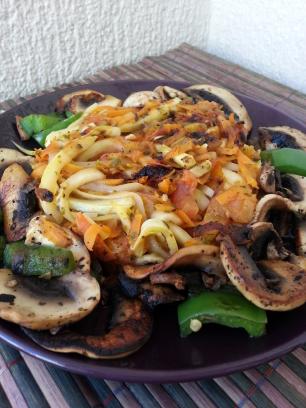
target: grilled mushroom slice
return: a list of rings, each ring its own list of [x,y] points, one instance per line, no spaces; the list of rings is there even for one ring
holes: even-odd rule
[[[68,111],[76,114],[76,113],[85,111],[89,106],[95,103],[100,105],[119,106],[121,105],[121,100],[110,95],[105,95],[93,90],[87,89],[85,90],[77,91],[65,95],[59,99],[56,103],[56,110],[59,112],[63,112]]]
[[[288,198],[293,201],[303,201],[306,193],[306,178],[302,176],[293,175],[289,174],[280,174],[279,171],[272,166],[268,163],[264,163],[264,165],[262,166],[259,178],[259,182],[260,186],[265,193],[276,193]]]
[[[273,127],[258,127],[258,141],[261,148],[266,150],[278,148],[284,148],[286,147],[306,150],[306,134],[299,130],[286,126],[277,126]]]
[[[182,266],[187,265],[193,265],[199,267],[203,267],[209,265],[219,253],[219,247],[212,245],[206,245],[197,245],[179,249],[178,251],[163,262],[158,264],[151,265],[145,266],[125,265],[123,269],[127,276],[132,279],[143,279],[151,274],[156,273],[160,273],[172,267]]]
[[[123,272],[119,274],[119,279],[120,285],[125,295],[130,298],[137,298],[139,299],[150,308],[153,308],[161,304],[166,304],[180,301],[184,300],[185,296],[173,288],[159,284],[153,284],[147,281],[140,281],[133,279],[131,279]]]
[[[302,216],[306,214],[306,203],[304,200],[295,202],[276,194],[268,194],[261,198],[258,202],[256,208],[254,217],[252,222],[265,221],[269,221],[269,215],[272,210],[291,211],[297,214]]]
[[[91,312],[100,300],[100,287],[96,279],[90,275],[90,259],[89,254],[85,246],[79,238],[69,230],[62,228],[66,235],[68,244],[66,248],[71,250],[77,264],[76,270],[59,278],[45,279],[15,275],[8,269],[0,269],[0,317],[29,328],[37,330],[51,329],[80,320]],[[43,223],[45,216],[36,216],[31,221],[28,229],[26,243],[54,246],[54,243],[45,236],[46,227]]]
[[[0,183],[0,202],[3,210],[4,226],[4,231],[8,241],[17,241],[24,238],[27,226],[36,209],[37,204],[35,195],[33,182],[21,165],[15,163],[7,167],[2,176]]]
[[[26,277],[14,275],[9,269],[0,269],[0,316],[1,318],[35,330],[42,330],[55,328],[81,319],[93,310],[100,298],[100,288],[98,282],[89,274],[78,271],[74,271],[60,278],[54,278],[49,280],[31,277]]]
[[[158,86],[152,91],[155,92],[159,95],[161,100],[164,101],[175,98],[178,98],[183,99],[187,97],[187,95],[183,92],[174,88],[167,86]]]
[[[220,249],[221,259],[227,274],[233,285],[250,301],[259,307],[267,310],[280,311],[290,310],[298,307],[306,302],[306,270],[297,265],[286,261],[278,260],[264,260],[260,261],[256,264],[245,247],[237,247],[229,236],[222,238]]]
[[[10,165],[14,163],[20,164],[21,166],[25,168],[26,171],[31,171],[31,164],[33,160],[33,157],[24,155],[18,151],[14,149],[4,148],[0,148],[0,173],[2,174],[5,169]]]
[[[223,106],[223,109],[226,115],[228,115],[233,112],[235,115],[237,120],[244,122],[244,126],[246,135],[251,131],[252,127],[252,121],[246,109],[240,100],[229,91],[226,89],[211,85],[205,84],[197,84],[184,89],[183,90],[187,95],[192,96],[195,100],[204,99],[213,102],[215,102]]]
[[[133,93],[128,96],[123,103],[123,107],[142,107],[148,102],[154,100],[161,100],[160,96],[157,92],[153,91],[140,91]]]
[[[141,301],[137,299],[130,300],[122,299],[116,303],[115,310],[110,327],[108,332],[100,335],[92,335],[86,336],[70,331],[52,335],[47,331],[35,331],[24,329],[25,333],[34,341],[41,346],[49,350],[64,353],[74,352],[91,358],[102,359],[107,359],[122,358],[135,352],[145,344],[150,337],[152,330],[152,318],[149,312],[145,308]]]
[[[281,238],[275,229],[272,223],[268,222],[257,222],[250,227],[250,232],[249,237],[251,241],[250,252],[252,257],[255,261],[265,259],[285,259],[289,257],[290,253],[284,246],[283,242]]]

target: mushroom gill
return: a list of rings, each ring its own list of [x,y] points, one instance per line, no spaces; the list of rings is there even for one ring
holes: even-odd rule
[[[222,237],[220,248],[220,254],[223,265],[229,278],[234,286],[250,301],[259,307],[267,310],[280,311],[290,310],[298,307],[306,302],[306,270],[295,264],[281,260],[261,260],[256,264],[245,247],[236,246],[229,236]]]
[[[20,164],[14,163],[5,169],[0,182],[0,201],[3,212],[4,224],[4,231],[8,241],[17,241],[23,239],[26,233],[26,229],[31,218],[35,212],[37,204],[34,189],[34,185],[33,181]]]
[[[287,147],[292,148],[306,150],[306,134],[301,131],[297,129],[291,128],[287,126],[277,126],[273,127],[258,127],[258,142],[261,148],[266,150],[278,148],[283,148]]]
[[[88,107],[96,103],[99,105],[117,106],[121,106],[121,100],[110,95],[105,95],[99,92],[90,89],[86,89],[67,94],[61,97],[56,103],[56,110],[59,112],[63,112],[68,111],[74,114],[85,111]]]

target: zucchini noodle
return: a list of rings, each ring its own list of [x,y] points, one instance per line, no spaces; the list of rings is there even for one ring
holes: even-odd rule
[[[54,198],[55,196],[58,190],[58,180],[60,173],[64,166],[73,160],[74,158],[87,149],[95,142],[96,138],[94,137],[85,137],[78,139],[74,140],[67,144],[48,164],[42,176],[39,188],[46,189],[52,193]],[[59,223],[62,221],[62,215],[57,207],[55,199],[51,202],[48,202],[40,200],[40,204],[45,214],[52,217]]]
[[[39,187],[50,192],[51,202],[40,201],[42,211],[60,224],[64,222],[81,236],[86,237],[91,250],[104,247],[107,251],[100,255],[121,261],[126,255],[126,262],[135,265],[143,265],[163,262],[179,250],[190,251],[191,246],[202,244],[201,237],[193,237],[187,232],[194,227],[209,222],[248,224],[252,218],[257,200],[259,152],[251,146],[244,145],[243,126],[232,114],[226,115],[216,102],[175,97],[167,100],[152,100],[140,105],[131,107],[119,106],[117,98],[112,104],[93,104],[85,110],[80,118],[65,129],[50,133],[47,138],[46,149],[35,152],[34,178],[41,181]],[[97,237],[104,242],[95,242],[96,236],[94,231],[110,231]]]
[[[74,218],[70,211],[69,204],[68,200],[71,193],[79,187],[86,183],[101,179],[104,175],[99,170],[92,168],[87,168],[89,169],[84,169],[77,172],[68,178],[67,180],[60,184],[60,185],[57,197],[57,204],[61,213],[64,217],[66,219],[70,221],[74,221]]]

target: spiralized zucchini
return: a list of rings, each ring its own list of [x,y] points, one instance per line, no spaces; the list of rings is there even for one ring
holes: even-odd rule
[[[161,233],[165,239],[167,243],[169,249],[169,253],[172,255],[178,250],[178,246],[173,233],[163,221],[156,219],[147,219],[142,225],[140,233],[137,239],[131,248],[137,257],[145,255],[142,252],[143,249],[141,244],[146,236],[155,235]]]
[[[119,218],[122,223],[123,227],[126,232],[129,231],[131,225],[130,218],[130,211],[135,204],[134,200],[130,197],[122,197],[120,198],[116,198],[116,200],[108,199],[107,198],[98,200],[90,200],[75,198],[69,198],[69,205],[71,210],[87,213],[96,213],[99,215],[103,215],[115,213]]]
[[[57,204],[61,213],[65,219],[73,222],[74,218],[70,210],[69,205],[69,199],[71,192],[84,184],[98,180],[104,177],[104,174],[97,169],[93,168],[89,168],[87,169],[83,169],[74,174],[62,183],[61,182],[57,197]]]
[[[52,203],[40,200],[42,211],[59,223],[65,223],[90,243],[89,250],[103,246],[103,242],[95,242],[96,237],[105,242],[105,250],[110,259],[122,259],[121,249],[129,264],[142,265],[162,262],[179,250],[190,250],[191,246],[201,244],[201,237],[192,237],[188,232],[192,228],[209,221],[216,222],[224,219],[225,223],[238,222],[247,224],[257,201],[253,186],[258,178],[258,169],[259,152],[252,148],[246,150],[240,135],[243,127],[241,122],[236,122],[233,114],[225,115],[220,104],[203,100],[199,102],[189,97],[171,99],[159,98],[137,106],[119,107],[116,97],[108,106],[106,99],[100,104],[92,105],[84,111],[81,117],[67,128],[48,135],[45,150],[35,151],[33,178],[41,179],[39,187],[50,191],[48,198],[53,197]],[[234,207],[232,203],[238,197],[242,204]],[[95,234],[100,229],[108,233]]]
[[[77,139],[76,139],[65,145],[63,149],[58,153],[55,156],[48,164],[42,176],[41,181],[39,187],[42,189],[47,189],[52,193],[54,198],[52,202],[48,202],[40,200],[40,204],[45,214],[54,218],[56,222],[60,223],[63,218],[59,210],[56,205],[55,196],[58,190],[58,180],[60,173],[64,166],[72,161],[76,157],[91,146],[95,141],[96,137],[89,136]]]

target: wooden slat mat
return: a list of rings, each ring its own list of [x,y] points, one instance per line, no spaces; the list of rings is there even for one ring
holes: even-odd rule
[[[5,344],[0,342],[0,408],[12,407],[17,408],[29,407],[34,408],[62,408],[71,407],[75,408],[122,407],[130,408],[137,407],[161,407],[165,408],[180,407],[184,408],[195,407],[261,407],[269,408],[306,407],[306,347],[302,347],[281,358],[255,368],[220,378],[177,384],[138,384],[107,381],[71,374],[18,352]],[[298,92],[245,69],[199,50],[187,44],[183,45],[158,57],[148,57],[136,64],[121,66],[99,72],[95,75],[75,84],[96,82],[103,80],[130,79],[166,79],[219,84],[259,99],[273,106],[277,106],[302,122],[306,124],[306,97]],[[0,103],[0,110],[6,110],[37,95],[11,100]]]

